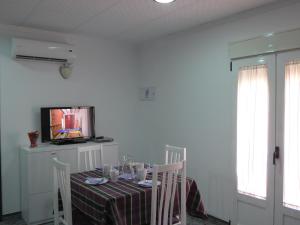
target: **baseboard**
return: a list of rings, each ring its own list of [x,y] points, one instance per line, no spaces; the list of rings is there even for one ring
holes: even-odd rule
[[[2,216],[2,220],[4,220],[9,217],[14,216],[20,215],[21,217],[21,212],[13,212],[15,213],[11,213],[3,215]]]

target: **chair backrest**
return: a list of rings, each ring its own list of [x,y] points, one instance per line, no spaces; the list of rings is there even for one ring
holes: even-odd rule
[[[179,223],[176,224],[186,225],[186,162],[184,159],[183,161],[171,164],[165,165],[154,165],[153,170],[153,175],[152,180],[153,184],[152,191],[151,214],[151,225],[171,225],[173,222],[173,214],[175,198],[177,192],[180,203],[179,210],[180,212]],[[158,191],[158,187],[157,183],[158,179],[158,175],[162,177],[161,182],[160,191]],[[180,183],[180,188],[178,187],[178,183]],[[178,189],[181,193],[179,195]],[[160,194],[158,197],[158,192]]]
[[[98,168],[103,166],[103,148],[102,143],[99,148],[99,145],[89,146],[79,147],[78,150],[78,170],[79,172],[93,170],[98,167]]]
[[[53,169],[54,181],[53,179],[54,189],[53,203],[54,209],[54,224],[57,225],[61,223],[65,224],[66,225],[72,225],[72,210],[71,199],[70,178],[70,165],[62,162],[57,159],[58,158],[53,158]],[[63,208],[63,218],[59,210],[59,202],[58,195],[60,194],[62,202]]]
[[[179,162],[183,160],[186,160],[186,148],[182,147],[172,146],[170,145],[166,145],[165,148],[165,164],[169,164]]]

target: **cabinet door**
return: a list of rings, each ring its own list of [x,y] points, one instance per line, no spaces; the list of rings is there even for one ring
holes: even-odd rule
[[[29,223],[38,223],[40,224],[45,221],[54,219],[53,218],[53,193],[51,192],[47,192],[49,193],[36,194],[29,197]]]
[[[35,194],[48,192],[52,191],[53,187],[53,177],[52,164],[51,160],[55,154],[56,153],[48,152],[41,152],[39,153],[33,153],[28,156],[28,180],[29,194]]]
[[[105,164],[114,165],[118,165],[119,161],[119,152],[118,145],[116,144],[112,144],[108,145],[103,145],[103,163]]]

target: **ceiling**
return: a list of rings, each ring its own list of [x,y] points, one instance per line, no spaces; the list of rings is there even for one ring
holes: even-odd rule
[[[133,42],[139,42],[155,38],[162,36],[212,21],[216,20],[270,3],[277,1],[275,0],[177,0],[170,4],[159,4],[151,0],[0,0],[0,23],[5,24],[23,26],[53,31],[76,33],[81,33],[119,40],[123,40]]]

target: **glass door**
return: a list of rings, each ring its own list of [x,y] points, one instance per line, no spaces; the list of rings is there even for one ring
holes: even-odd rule
[[[292,52],[281,53],[277,55],[277,102],[276,137],[276,144],[280,149],[279,153],[280,157],[276,161],[276,170],[275,185],[276,189],[275,198],[275,225],[300,225],[300,51],[294,51]]]
[[[236,166],[236,199],[235,199],[233,224],[250,225],[258,224],[265,225],[273,225],[274,197],[274,168],[272,160],[275,138],[275,55],[249,58],[234,61],[233,72],[237,79],[236,88],[236,136],[235,140]]]

